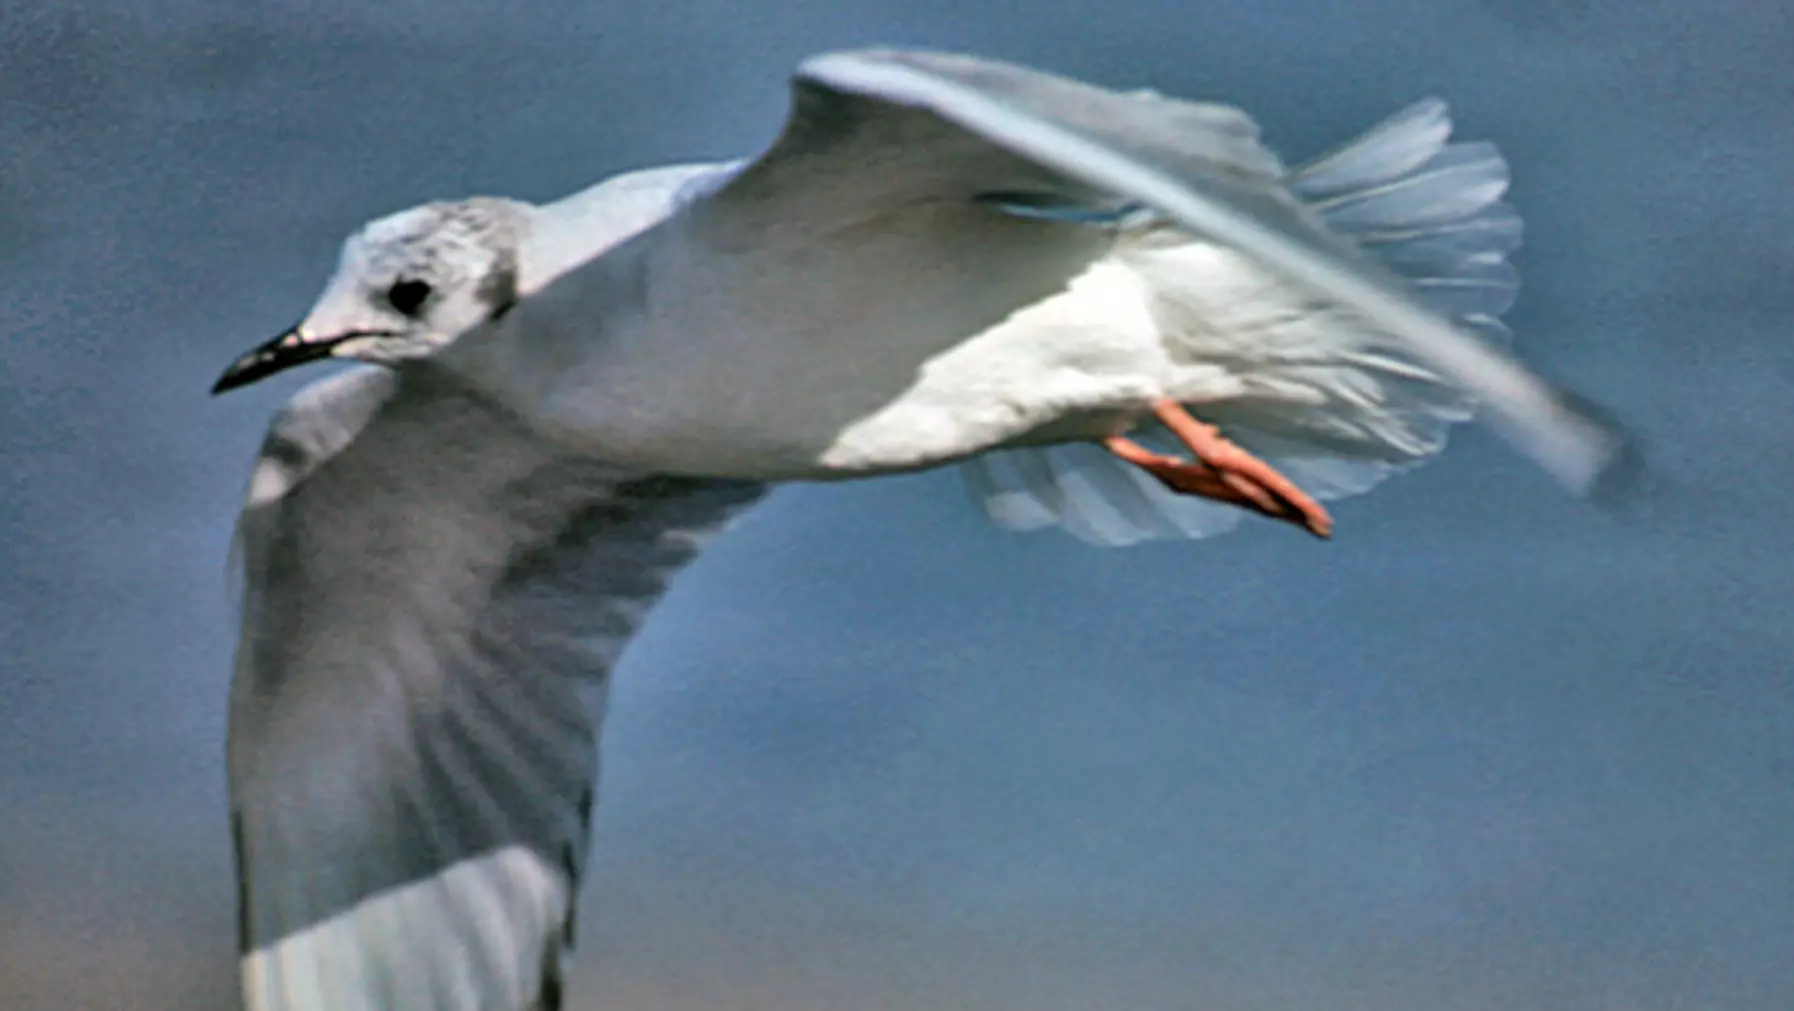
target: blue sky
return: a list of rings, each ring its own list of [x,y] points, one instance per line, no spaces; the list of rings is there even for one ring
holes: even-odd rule
[[[1576,505],[1482,431],[1465,431],[1439,463],[1340,507],[1334,544],[1256,521],[1217,541],[1098,551],[1056,534],[1014,535],[987,526],[949,473],[780,491],[687,571],[617,674],[576,1007],[679,1009],[1086,1008],[1353,1011],[1777,1009],[1794,986],[1794,659],[1794,544],[1769,507],[1794,495],[1794,291],[1790,271],[1794,13],[1748,0],[1294,0],[1258,5],[1188,2],[642,4],[292,3],[0,3],[0,643],[0,992],[8,1009],[229,1007],[232,910],[220,750],[233,616],[224,560],[239,490],[268,414],[305,376],[213,401],[204,391],[230,357],[296,318],[325,279],[341,237],[366,218],[429,198],[487,192],[545,200],[630,167],[753,152],[778,130],[789,68],[816,50],[888,40],[989,53],[1091,78],[1243,105],[1292,161],[1319,151],[1426,93],[1452,100],[1464,137],[1495,139],[1511,159],[1528,232],[1513,328],[1528,359],[1616,408],[1651,440],[1652,494],[1620,517]]]

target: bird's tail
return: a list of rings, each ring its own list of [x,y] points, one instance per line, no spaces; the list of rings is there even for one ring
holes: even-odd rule
[[[1507,257],[1521,242],[1522,220],[1501,198],[1508,184],[1508,166],[1492,143],[1448,143],[1452,125],[1443,101],[1416,102],[1341,148],[1289,173],[1288,186],[1331,228],[1410,283],[1426,306],[1492,342],[1506,344],[1509,333],[1498,317],[1512,304],[1520,282]],[[1365,492],[1391,474],[1428,460],[1442,450],[1450,424],[1470,418],[1472,405],[1460,389],[1413,359],[1395,342],[1342,319],[1340,325],[1291,331],[1289,348],[1271,349],[1250,367],[1257,375],[1305,394],[1299,398],[1244,398],[1200,405],[1200,414],[1240,445],[1266,460],[1317,498],[1333,499]],[[1232,528],[1243,513],[1231,507],[1169,492],[1151,477],[1093,444],[1073,443],[988,453],[962,465],[969,489],[995,522],[1021,530],[1058,525],[1086,541],[1125,545],[1156,537],[1204,537]],[[1171,434],[1154,422],[1130,434],[1153,448],[1176,452]]]

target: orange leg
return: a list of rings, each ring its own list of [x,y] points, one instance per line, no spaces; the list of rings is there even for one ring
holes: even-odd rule
[[[1318,537],[1329,537],[1333,520],[1322,506],[1270,466],[1221,436],[1217,429],[1192,417],[1179,403],[1166,399],[1154,404],[1154,415],[1190,449],[1195,461],[1155,453],[1124,437],[1114,435],[1102,441],[1105,448],[1120,458],[1143,468],[1173,491],[1214,499],[1301,526]]]

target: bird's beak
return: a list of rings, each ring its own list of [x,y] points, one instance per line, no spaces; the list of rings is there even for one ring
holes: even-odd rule
[[[343,337],[322,337],[309,333],[302,324],[295,326],[240,357],[227,368],[210,390],[215,395],[255,382],[285,369],[331,356],[336,345],[342,342]]]

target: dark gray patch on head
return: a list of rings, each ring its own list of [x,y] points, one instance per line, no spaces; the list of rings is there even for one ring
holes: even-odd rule
[[[517,301],[518,259],[514,242],[496,248],[493,266],[476,291],[477,297],[488,306],[490,317],[496,319],[509,310]]]
[[[492,308],[493,316],[501,313],[517,300],[518,207],[510,200],[486,197],[424,205],[406,219],[403,229],[376,234],[368,265],[369,276],[383,289],[397,280],[421,280],[444,292],[469,281],[477,283],[476,297]],[[480,278],[467,278],[462,253],[476,250],[487,254],[491,266]]]

